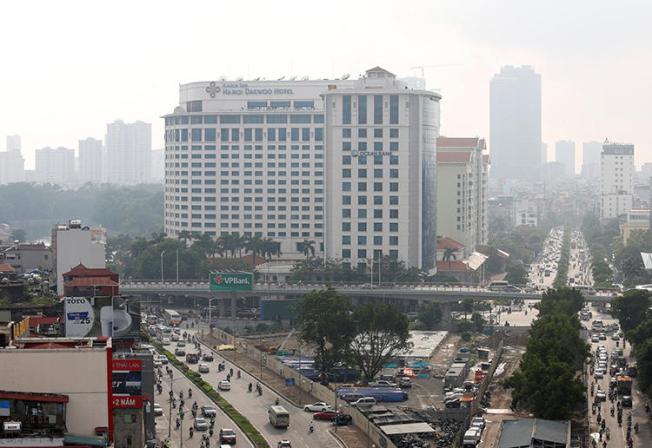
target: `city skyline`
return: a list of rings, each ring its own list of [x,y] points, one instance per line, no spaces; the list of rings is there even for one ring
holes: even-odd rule
[[[159,20],[145,22],[146,5],[136,5],[125,32],[116,37],[107,29],[121,13],[119,7],[98,13],[80,2],[77,8],[88,20],[78,21],[75,15],[65,16],[53,5],[41,2],[39,18],[30,14],[34,2],[2,5],[3,16],[14,17],[0,33],[6,41],[20,32],[19,26],[26,20],[45,31],[57,23],[47,42],[26,39],[22,46],[9,49],[5,57],[23,64],[24,71],[5,71],[0,77],[0,93],[9,107],[0,113],[0,135],[22,134],[26,167],[34,167],[34,149],[50,146],[76,147],[76,141],[87,137],[102,138],[104,124],[120,118],[126,121],[140,120],[153,123],[153,148],[162,148],[163,125],[159,112],[176,100],[174,92],[177,84],[194,80],[217,80],[223,75],[229,79],[292,76],[319,78],[338,77],[350,72],[354,80],[366,68],[377,65],[392,67],[399,77],[421,75],[414,66],[442,65],[424,68],[428,88],[442,89],[442,135],[473,135],[489,137],[489,80],[504,65],[531,65],[542,77],[542,140],[549,143],[564,139],[582,142],[595,140],[630,141],[637,145],[637,166],[652,158],[652,137],[646,131],[646,106],[652,94],[645,87],[652,65],[639,55],[651,53],[641,9],[634,10],[632,1],[613,6],[606,2],[575,2],[571,5],[563,4],[565,14],[556,14],[560,1],[528,6],[506,0],[495,8],[460,5],[455,2],[416,2],[392,8],[385,2],[361,28],[352,28],[336,10],[324,12],[324,19],[350,37],[316,34],[309,44],[288,38],[313,31],[309,7],[289,1],[277,6],[257,4],[261,18],[246,16],[253,26],[262,26],[266,17],[284,24],[287,10],[292,9],[294,27],[282,27],[266,36],[265,47],[257,39],[245,38],[239,44],[242,50],[224,60],[200,57],[213,51],[211,45],[234,32],[236,23],[226,23],[217,30],[208,25],[214,16],[241,16],[252,6],[195,4],[204,11],[182,41],[197,43],[191,46],[171,39],[168,45],[144,50],[129,44],[144,35],[160,39],[177,19],[176,10],[164,3],[159,5]],[[373,48],[361,37],[373,28],[390,26],[397,17],[395,32],[377,36]],[[119,56],[134,68],[120,73],[106,67],[105,56]],[[193,63],[169,66],[168,56],[182,50]],[[368,3],[362,2],[347,8],[351,16],[366,14]],[[267,52],[269,46],[285,45],[287,56],[280,58]],[[622,27],[617,37],[602,31],[606,25]],[[58,58],[57,47],[73,45],[65,58]],[[45,84],[38,69],[40,63],[50,67]],[[28,61],[23,54],[39,54],[38,62]],[[37,110],[26,106],[36,101],[41,105]],[[349,51],[337,51],[345,41]],[[56,22],[44,19],[61,16]],[[89,39],[78,40],[79,32]],[[591,14],[584,14],[590,4]]]

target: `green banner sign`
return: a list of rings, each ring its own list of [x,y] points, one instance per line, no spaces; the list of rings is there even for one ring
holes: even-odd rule
[[[210,275],[210,291],[217,291],[225,292],[234,291],[249,291],[253,289],[253,274],[245,272],[232,273],[220,272],[212,272]]]

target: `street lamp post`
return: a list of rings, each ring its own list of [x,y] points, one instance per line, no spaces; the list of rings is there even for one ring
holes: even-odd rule
[[[178,285],[179,281],[179,250],[177,247],[176,252],[176,282]]]
[[[163,258],[166,251],[167,250],[163,250],[161,253],[160,257],[161,261],[161,282],[163,285],[164,281],[164,263]]]

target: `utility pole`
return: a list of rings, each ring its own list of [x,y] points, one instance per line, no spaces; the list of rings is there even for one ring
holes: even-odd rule
[[[370,288],[373,289],[373,270],[374,258],[372,253],[371,264],[370,282]]]
[[[164,265],[163,258],[166,251],[167,250],[163,250],[161,253],[161,282],[163,285],[164,281]]]
[[[179,250],[177,247],[176,252],[176,282],[178,285],[179,281]]]

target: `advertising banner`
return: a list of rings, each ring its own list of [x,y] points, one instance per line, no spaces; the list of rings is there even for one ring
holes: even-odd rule
[[[113,408],[118,408],[122,409],[127,408],[134,409],[143,408],[143,396],[112,396],[112,402]]]
[[[111,336],[113,323],[113,306],[111,297],[64,297],[64,303],[65,325],[65,333],[66,337],[86,337]]]
[[[251,291],[253,288],[253,274],[246,272],[229,273],[225,272],[212,272],[209,277],[210,290],[213,291],[223,292],[238,291]]]
[[[135,339],[139,338],[140,318],[140,301],[119,297],[64,297],[65,331],[66,337],[93,337],[104,336],[116,339]]]

